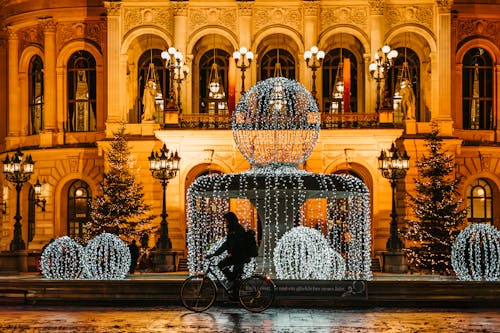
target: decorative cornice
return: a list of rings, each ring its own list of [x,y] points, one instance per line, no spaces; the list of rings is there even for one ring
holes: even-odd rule
[[[370,10],[370,14],[373,15],[383,15],[384,12],[385,2],[384,0],[369,0],[368,2]]]
[[[172,6],[174,14],[174,16],[187,16],[188,14],[188,4],[189,3],[185,2],[174,1]]]
[[[458,20],[456,24],[456,30],[457,38],[458,42],[462,41],[472,36],[479,36],[484,37],[490,40],[496,44],[496,45],[500,45],[500,20],[474,19],[468,20]]]
[[[239,16],[251,16],[253,11],[253,7],[254,5],[253,1],[245,1],[243,2],[238,2],[238,12]]]
[[[322,7],[320,16],[321,28],[323,30],[334,25],[339,24],[351,24],[366,29],[368,26],[368,8],[365,6],[348,6],[342,7]]]
[[[393,27],[398,25],[411,23],[415,23],[419,25],[424,26],[431,30],[432,30],[433,16],[433,6],[388,6],[386,9],[385,19],[386,23],[386,28],[389,29]]]
[[[104,5],[107,11],[107,15],[110,16],[116,16],[120,15],[121,3],[119,2],[114,2],[106,1],[105,0]]]
[[[303,1],[303,5],[304,13],[305,16],[317,16],[320,8],[319,1],[315,0],[311,1]]]
[[[439,9],[440,13],[451,13],[451,11],[453,4],[453,0],[436,0],[436,3]]]
[[[39,19],[40,23],[40,26],[43,28],[44,32],[49,32],[55,33],[57,29],[57,21],[51,18],[41,18]]]

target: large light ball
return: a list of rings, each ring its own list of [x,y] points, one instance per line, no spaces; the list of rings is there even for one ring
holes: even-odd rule
[[[84,248],[74,240],[67,236],[58,238],[48,245],[42,253],[40,262],[42,273],[46,279],[66,280],[71,279],[79,279],[83,277],[83,260]]]
[[[281,77],[277,77],[258,82],[240,100],[233,115],[232,129],[236,144],[243,155],[252,166],[260,167],[272,164],[285,164],[296,166],[304,162],[311,153],[318,140],[321,122],[316,102],[308,90],[298,82]]]
[[[299,226],[292,229],[284,234],[277,244],[274,251],[274,263],[276,270],[276,274],[279,279],[297,279],[304,280],[308,279],[319,280],[340,279],[344,277],[345,269],[345,263],[343,258],[330,247],[327,240],[321,232],[315,229],[309,227]]]
[[[219,255],[215,256],[210,259],[205,259],[203,263],[204,271],[207,272],[210,265],[211,265],[211,269],[212,275],[211,277],[215,279],[215,276],[222,281],[226,279],[225,275],[222,272],[217,265],[220,261],[226,257],[228,251],[224,251]],[[241,277],[243,279],[251,276],[255,270],[256,266],[256,262],[255,258],[251,258],[249,263],[244,263],[243,273]],[[206,255],[210,255],[214,253],[226,240],[226,236],[223,236],[215,242],[210,245]]]
[[[131,257],[128,247],[120,238],[112,234],[104,233],[90,240],[85,249],[85,254],[84,258],[85,262],[85,271],[88,279],[103,280],[116,280],[125,278],[130,267]]]
[[[500,231],[492,225],[477,223],[473,223],[460,232],[456,239],[452,249],[451,259],[453,268],[459,280],[476,281],[484,280],[489,281],[496,281],[500,280]]]

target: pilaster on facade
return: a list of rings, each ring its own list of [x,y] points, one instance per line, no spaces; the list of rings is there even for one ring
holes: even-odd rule
[[[437,94],[439,102],[437,118],[434,112],[431,120],[438,123],[438,128],[441,135],[445,136],[449,136],[453,135],[453,123],[451,111],[451,68],[450,64],[451,58],[451,7],[454,1],[450,0],[437,0],[438,9],[437,24],[438,70],[438,74],[437,79],[439,83],[437,88]]]
[[[8,110],[19,110],[20,104],[19,70],[19,37],[17,31],[9,27],[7,28],[8,58]],[[8,137],[16,137],[20,135],[22,125],[20,112],[9,112],[8,123]]]
[[[57,83],[56,62],[57,56],[56,41],[57,21],[53,19],[41,19],[39,24],[43,27],[44,41],[44,83],[45,87],[44,92],[44,132],[58,132],[63,129],[58,128],[57,113]],[[48,140],[47,144],[50,145],[53,143]]]
[[[124,80],[119,80],[127,75],[121,70],[120,61],[120,51],[122,35],[121,30],[121,4],[114,2],[103,2],[107,12],[107,50],[106,54],[107,72],[107,96],[105,96],[108,116],[107,122],[118,122],[127,118],[124,112],[123,102],[119,95],[124,87]]]

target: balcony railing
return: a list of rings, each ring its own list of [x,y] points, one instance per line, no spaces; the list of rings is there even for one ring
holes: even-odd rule
[[[387,127],[387,124],[383,124],[386,126],[381,126],[377,113],[371,113],[367,114],[363,113],[349,113],[337,114],[321,113],[321,128],[325,129],[338,128],[370,128]],[[181,128],[226,129],[230,129],[232,124],[232,116],[228,114],[221,114],[200,113],[196,114],[182,114],[178,117]],[[392,124],[396,127],[399,127],[398,124]]]

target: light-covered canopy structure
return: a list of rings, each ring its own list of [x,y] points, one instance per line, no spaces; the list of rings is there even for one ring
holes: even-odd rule
[[[319,136],[320,120],[316,103],[308,91],[297,82],[279,77],[260,82],[247,92],[240,101],[233,116],[233,134],[238,147],[253,167],[244,173],[202,176],[189,187],[187,199],[188,245],[188,263],[191,274],[202,269],[205,255],[211,246],[225,234],[222,215],[229,210],[235,211],[246,228],[255,227],[260,243],[260,248],[256,271],[275,276],[274,251],[277,243],[286,232],[297,226],[315,227],[322,232],[329,246],[345,259],[345,279],[371,279],[370,262],[370,201],[368,189],[360,179],[349,175],[328,175],[312,173],[296,168],[309,157]]]

